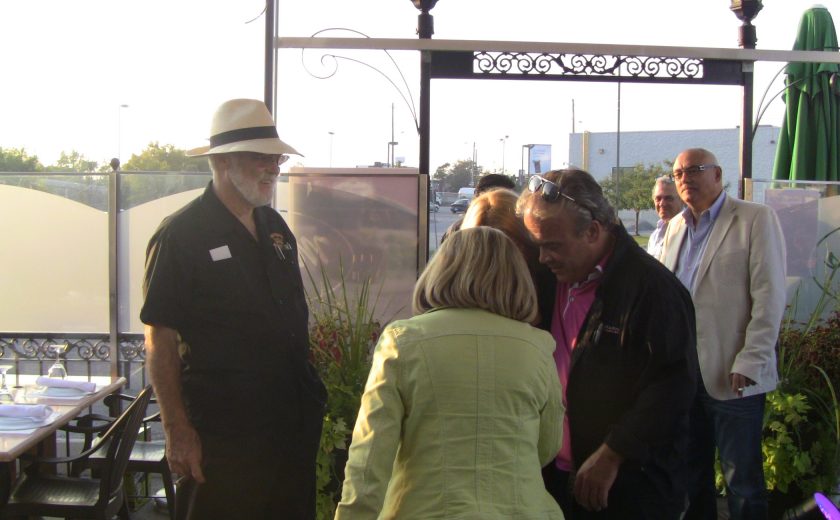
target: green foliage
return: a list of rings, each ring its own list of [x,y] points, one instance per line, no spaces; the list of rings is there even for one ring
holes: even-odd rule
[[[471,160],[461,160],[452,165],[446,163],[438,167],[433,175],[433,179],[441,181],[441,191],[456,191],[460,188],[474,185],[474,181],[485,173],[482,167],[478,165]]]
[[[37,156],[31,156],[22,148],[4,148],[0,147],[0,171],[7,172],[38,172],[43,170],[43,166],[39,161]]]
[[[349,290],[343,265],[340,261],[338,280],[334,283],[323,265],[319,265],[318,280],[304,263],[311,289],[306,293],[311,315],[310,326],[310,346],[312,361],[327,388],[328,398],[316,468],[317,490],[317,519],[332,519],[336,505],[340,497],[344,466],[351,430],[359,410],[361,396],[369,373],[373,349],[382,329],[374,315],[377,299],[371,300],[371,279],[364,280],[352,294]]]
[[[46,166],[43,171],[54,172],[67,172],[90,173],[94,173],[98,171],[99,167],[98,163],[87,159],[77,151],[73,150],[69,154],[62,151],[60,157],[55,165]]]
[[[826,273],[823,280],[812,280],[823,292],[806,321],[798,324],[793,318],[797,312],[798,292],[794,297],[787,316],[782,322],[778,344],[778,368],[781,381],[775,390],[767,394],[762,445],[767,490],[777,491],[790,497],[792,503],[798,503],[815,492],[835,489],[840,475],[840,404],[837,393],[840,380],[840,306],[834,280],[840,265],[832,252],[828,250],[825,261]],[[718,489],[723,489],[723,479],[718,465],[717,476]],[[832,310],[827,319],[822,319],[825,310]],[[821,243],[836,230],[823,237]]]
[[[133,154],[128,162],[122,165],[121,169],[127,171],[143,171],[164,172],[168,171],[183,172],[210,172],[207,157],[187,157],[185,150],[179,149],[170,144],[161,145],[157,142],[152,142],[138,155]]]
[[[840,378],[840,313],[836,310],[828,320],[797,324],[789,318],[784,321],[779,340],[779,369],[781,380],[777,389],[768,394],[765,415],[765,432],[763,442],[764,468],[768,490],[777,489],[784,493],[792,492],[806,497],[814,492],[832,489],[837,485],[840,468],[840,411],[835,384]]]
[[[607,199],[613,202],[616,210],[629,209],[635,211],[636,223],[635,235],[639,235],[639,217],[640,211],[653,208],[652,191],[656,177],[669,174],[661,164],[649,164],[646,168],[643,163],[639,163],[629,170],[625,168],[619,173],[617,183],[614,175],[605,179],[600,183]]]
[[[206,186],[210,179],[209,175],[163,175],[159,176],[141,175],[125,175],[122,181],[119,204],[121,209],[127,209],[146,202],[170,195]],[[124,172],[140,171],[145,172],[209,172],[209,166],[206,157],[186,157],[186,151],[168,144],[163,145],[153,141],[138,155],[132,155],[131,159],[120,168]]]
[[[808,496],[814,492],[835,489],[840,471],[840,405],[838,401],[836,384],[840,381],[840,307],[834,281],[840,266],[833,252],[827,251],[825,262],[826,272],[822,281],[812,280],[821,290],[821,295],[805,323],[795,323],[797,297],[795,297],[782,326],[779,338],[779,371],[781,379],[779,387],[768,395],[763,446],[765,474],[768,488]],[[826,319],[822,319],[823,313],[833,303],[833,311]],[[821,243],[836,230],[823,237]]]
[[[762,444],[766,484],[768,489],[777,489],[785,494],[791,485],[796,482],[801,486],[805,477],[813,476],[816,468],[814,459],[822,454],[820,449],[814,450],[803,449],[803,423],[807,422],[811,407],[807,401],[807,397],[801,393],[789,394],[781,390],[777,390],[768,394],[765,411],[765,433]]]

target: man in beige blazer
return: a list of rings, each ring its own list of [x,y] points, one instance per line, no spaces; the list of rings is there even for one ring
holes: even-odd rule
[[[767,518],[767,507],[761,450],[762,420],[766,394],[777,385],[776,341],[785,305],[785,253],[782,232],[776,215],[769,207],[735,199],[726,195],[722,185],[722,171],[715,156],[706,149],[688,149],[678,156],[673,167],[673,175],[679,194],[688,207],[670,221],[659,259],[677,275],[692,295],[697,321],[697,346],[701,378],[691,420],[690,479],[689,507],[685,518],[716,519],[716,495],[714,487],[714,453],[718,450],[728,489],[727,494],[731,520]]]

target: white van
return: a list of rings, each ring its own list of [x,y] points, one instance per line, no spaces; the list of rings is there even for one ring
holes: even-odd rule
[[[458,198],[465,198],[472,199],[474,196],[475,188],[471,187],[463,187],[458,190]]]

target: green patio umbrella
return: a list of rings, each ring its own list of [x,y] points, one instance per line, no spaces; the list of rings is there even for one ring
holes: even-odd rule
[[[786,68],[785,91],[786,114],[780,132],[773,172],[773,179],[835,181],[840,180],[840,106],[836,84],[840,79],[840,65],[824,63],[789,63]],[[803,13],[793,50],[821,50],[838,52],[838,40],[831,14],[823,6],[814,6]]]

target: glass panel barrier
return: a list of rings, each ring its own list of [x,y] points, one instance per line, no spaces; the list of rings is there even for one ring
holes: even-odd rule
[[[0,331],[7,332],[100,332],[108,330],[108,225],[107,202],[108,175],[19,174],[11,175],[0,175],[0,224],[2,228],[3,246],[0,255],[0,286],[2,290],[0,301]]]
[[[816,309],[823,318],[834,308],[835,299],[825,294],[837,295],[840,278],[838,258],[840,254],[840,183],[813,181],[775,181],[759,179],[747,179],[745,183],[745,199],[769,205],[777,212],[785,238],[787,259],[788,303],[795,308],[794,320],[801,322],[806,321]]]

